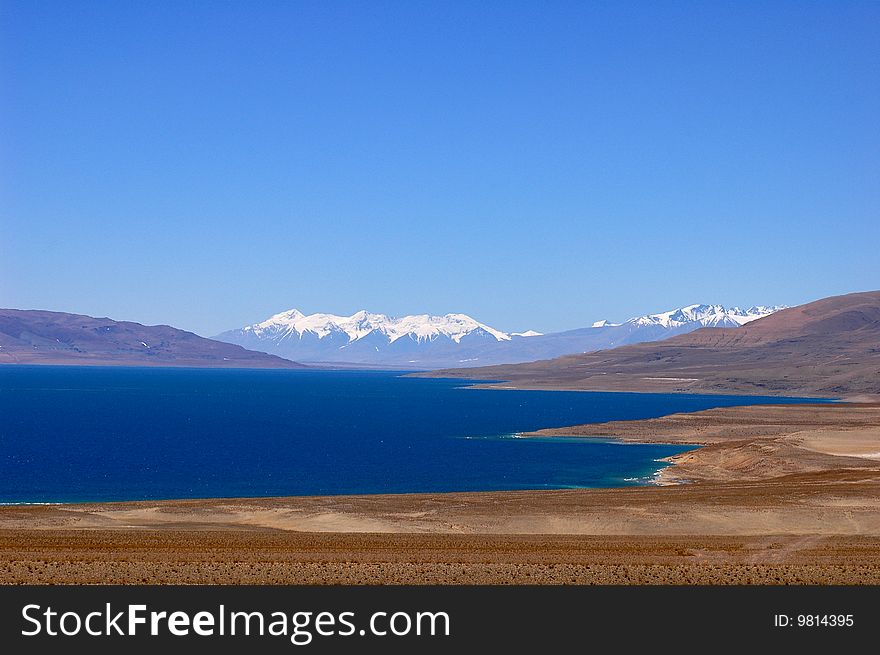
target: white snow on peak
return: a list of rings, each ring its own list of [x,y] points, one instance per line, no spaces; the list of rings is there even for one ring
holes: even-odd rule
[[[738,307],[726,308],[722,305],[694,304],[688,306],[655,314],[637,317],[627,320],[626,324],[638,326],[647,326],[656,325],[666,328],[675,328],[691,323],[698,323],[706,327],[737,327],[771,314],[785,308],[785,306],[754,306],[744,310]]]
[[[242,328],[242,335],[250,334],[262,340],[278,342],[308,338],[329,339],[327,344],[334,348],[342,348],[369,337],[370,341],[363,342],[374,348],[406,338],[421,343],[432,342],[437,339],[447,339],[457,344],[470,335],[478,335],[490,341],[509,342],[514,337],[529,338],[543,336],[540,332],[531,330],[509,334],[479,322],[466,314],[454,313],[441,316],[422,314],[397,317],[361,310],[349,316],[321,313],[306,315],[294,308],[272,316],[264,321]],[[635,328],[643,327],[676,330],[685,327],[737,327],[780,310],[783,306],[755,306],[745,309],[714,304],[695,304],[663,312],[632,318],[622,324],[601,320],[592,324],[592,328],[600,330],[628,326]]]
[[[443,316],[434,316],[427,314],[393,317],[361,310],[350,316],[319,313],[304,315],[295,308],[275,315],[260,323],[244,327],[243,332],[252,332],[255,336],[263,338],[280,339],[296,337],[300,338],[308,332],[321,339],[333,334],[345,334],[350,344],[373,333],[384,335],[390,344],[403,337],[409,337],[419,341],[430,341],[442,335],[458,343],[466,336],[475,332],[491,335],[497,341],[509,341],[512,335],[494,329],[464,314],[447,314]]]

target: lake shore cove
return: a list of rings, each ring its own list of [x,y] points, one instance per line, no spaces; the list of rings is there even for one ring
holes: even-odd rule
[[[628,446],[612,440],[506,439],[497,436],[590,422],[658,417],[666,414],[753,403],[789,403],[794,399],[727,396],[480,390],[463,388],[460,381],[405,378],[394,372],[358,371],[279,371],[61,367],[0,367],[0,412],[5,418],[0,434],[0,502],[78,502],[233,497],[456,492],[615,487],[644,484],[666,465],[664,458],[685,454],[688,444],[656,442]]]

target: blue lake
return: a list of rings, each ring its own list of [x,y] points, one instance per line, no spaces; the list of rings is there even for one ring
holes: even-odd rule
[[[619,486],[642,483],[662,466],[657,460],[686,450],[679,446],[622,444],[588,440],[510,438],[516,432],[588,422],[655,417],[673,412],[746,404],[792,402],[796,399],[726,396],[490,390],[464,389],[462,381],[404,378],[395,372],[218,370],[72,367],[0,366],[0,502],[63,502],[176,498],[534,489]]]

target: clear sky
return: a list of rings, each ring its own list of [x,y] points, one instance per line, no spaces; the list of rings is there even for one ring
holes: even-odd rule
[[[697,302],[793,304],[845,292],[880,288],[880,2],[256,2],[54,2],[1,0],[0,19],[0,306],[50,309],[179,326],[208,336],[290,308],[348,314],[362,308],[391,314],[465,312],[499,329],[553,331]]]

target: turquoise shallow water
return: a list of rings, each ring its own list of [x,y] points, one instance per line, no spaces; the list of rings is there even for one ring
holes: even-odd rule
[[[743,404],[792,402],[797,399],[724,396],[489,390],[462,389],[462,381],[403,378],[397,373],[369,371],[284,371],[0,366],[0,502],[64,502],[177,498],[495,490],[617,486],[644,483],[661,465],[656,460],[686,450],[678,446],[621,444],[595,440],[513,439],[516,432],[588,422],[653,417],[673,412]]]

